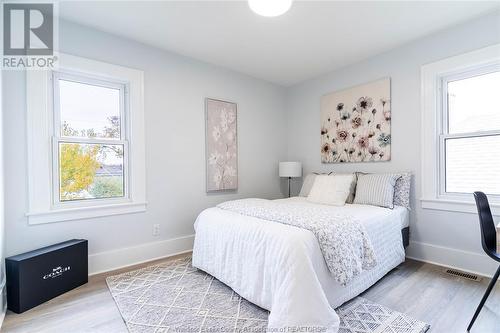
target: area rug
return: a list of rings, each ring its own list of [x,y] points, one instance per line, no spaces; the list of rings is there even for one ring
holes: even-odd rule
[[[213,277],[193,267],[190,256],[107,278],[107,284],[129,331],[133,333],[185,332],[189,333],[204,332],[218,333],[227,332],[266,332],[268,312],[241,297],[230,288]],[[423,333],[429,329],[429,325],[401,313],[367,300],[360,296],[336,309],[340,319],[340,333]]]

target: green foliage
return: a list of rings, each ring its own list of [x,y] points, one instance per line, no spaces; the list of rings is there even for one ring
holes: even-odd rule
[[[76,144],[61,144],[60,161],[60,192],[61,200],[69,200],[79,198],[79,193],[84,190],[87,190],[94,181],[95,174],[100,165],[97,160],[97,156],[99,151],[99,146],[95,145],[95,146]]]
[[[103,198],[116,197],[123,196],[123,184],[122,177],[116,176],[107,176],[103,177],[96,177],[93,185],[90,191],[91,195],[96,198]]]
[[[123,186],[122,177],[116,176],[112,176],[96,177],[97,170],[102,167],[99,161],[106,157],[107,152],[123,157],[123,150],[120,146],[91,144],[66,143],[61,145],[60,150],[60,199],[64,201],[67,200],[82,199],[90,197],[101,198],[123,196]],[[93,128],[87,129],[77,130],[71,127],[67,122],[63,122],[62,127],[62,135],[69,137],[82,137],[93,138],[97,137],[112,138],[120,138],[120,121],[119,117],[108,117],[109,125],[105,127],[103,133],[97,134]]]

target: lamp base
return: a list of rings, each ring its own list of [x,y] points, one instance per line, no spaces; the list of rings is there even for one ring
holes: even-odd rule
[[[291,177],[288,177],[288,198],[292,197],[291,196]]]

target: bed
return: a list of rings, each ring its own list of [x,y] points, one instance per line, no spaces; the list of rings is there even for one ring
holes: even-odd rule
[[[215,207],[207,209],[200,214],[195,223],[196,234],[193,252],[193,266],[210,274],[229,286],[240,295],[255,304],[270,311],[268,328],[275,330],[297,330],[301,329],[336,332],[339,325],[339,319],[333,309],[363,292],[391,270],[404,261],[405,257],[403,238],[407,238],[409,219],[409,212],[407,208],[396,206],[392,209],[366,205],[347,204],[339,207],[330,207],[335,214],[348,216],[362,223],[371,242],[377,262],[376,267],[363,271],[344,286],[334,279],[326,264],[316,236],[309,230],[245,215]],[[318,206],[302,197],[276,200],[277,202],[303,207]]]

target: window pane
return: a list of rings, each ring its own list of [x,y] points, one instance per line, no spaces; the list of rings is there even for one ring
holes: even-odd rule
[[[448,103],[449,133],[460,133],[480,131],[496,130],[500,130],[500,105],[497,100],[499,92],[500,82],[500,72],[493,73],[471,77],[466,79],[448,82]]]
[[[445,143],[446,151],[446,192],[471,193],[475,191],[482,191],[488,194],[495,194],[500,195],[500,136],[484,136],[482,137],[447,139]]]
[[[60,187],[59,191],[60,201],[67,201],[87,199],[101,198],[124,197],[124,192],[123,154],[124,150],[124,145],[83,144],[77,143],[65,143],[59,143],[59,171]]]
[[[61,128],[62,136],[76,137],[120,139],[120,90],[112,88],[98,86],[59,79],[59,100]]]

